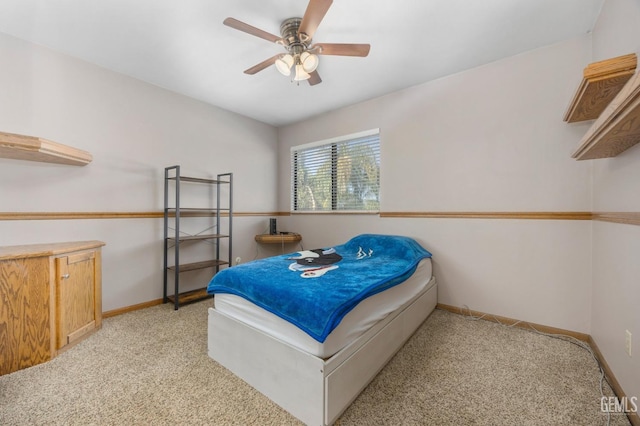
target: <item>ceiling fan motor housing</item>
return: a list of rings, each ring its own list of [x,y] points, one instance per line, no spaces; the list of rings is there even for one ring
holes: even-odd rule
[[[299,18],[295,17],[294,18],[290,18],[283,21],[280,27],[280,31],[282,38],[282,42],[289,52],[294,55],[299,54],[308,49],[308,46],[312,40],[304,33],[299,34],[298,31],[303,18]]]

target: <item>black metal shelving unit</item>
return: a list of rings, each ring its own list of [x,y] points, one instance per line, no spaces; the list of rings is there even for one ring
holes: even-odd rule
[[[230,266],[232,257],[233,187],[233,173],[218,174],[216,179],[199,178],[180,175],[180,165],[165,167],[164,196],[164,263],[163,304],[172,301],[176,311],[181,305],[210,297],[206,292],[206,287],[180,293],[180,273],[214,267],[217,274],[222,266]],[[216,188],[216,202],[214,208],[186,208],[181,206],[180,189],[183,183],[189,183],[211,185]],[[182,243],[210,241],[215,245],[215,257],[209,260],[187,263],[180,263],[180,247]],[[180,231],[180,223],[184,218],[193,217],[206,217],[215,216],[215,233],[200,233],[193,235],[188,235]],[[173,271],[174,281],[174,295],[168,295],[168,278]],[[221,239],[226,239],[228,243],[228,253],[226,257],[222,256],[220,244]],[[228,200],[221,200],[221,189],[222,185],[228,185]],[[221,233],[221,218],[225,214],[228,218],[225,233]],[[169,188],[174,185],[175,198],[171,200]],[[170,252],[173,248],[174,265],[169,265]],[[169,221],[171,217],[175,218],[173,230],[171,229]]]

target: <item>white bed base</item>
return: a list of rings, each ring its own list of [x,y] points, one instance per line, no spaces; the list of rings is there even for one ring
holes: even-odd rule
[[[406,307],[393,313],[375,325],[360,337],[328,359],[318,358],[215,310],[209,308],[208,331],[208,355],[300,420],[309,425],[331,425],[404,344],[435,308],[437,301],[437,285],[433,276],[425,289]]]

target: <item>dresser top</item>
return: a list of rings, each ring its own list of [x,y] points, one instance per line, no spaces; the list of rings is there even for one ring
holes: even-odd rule
[[[54,243],[32,244],[27,245],[5,246],[0,246],[0,260],[4,260],[24,258],[42,257],[56,255],[83,250],[99,248],[106,244],[101,241],[94,240],[90,241],[81,241]]]

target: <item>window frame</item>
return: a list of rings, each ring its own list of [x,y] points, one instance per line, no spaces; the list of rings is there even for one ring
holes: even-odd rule
[[[297,214],[379,214],[380,210],[380,178],[381,156],[381,141],[379,128],[376,128],[350,134],[294,146],[290,147],[290,183],[291,187],[290,194],[290,213]],[[344,209],[338,209],[338,198],[337,193],[338,189],[338,144],[373,136],[377,136],[378,185],[378,208],[374,210]],[[331,210],[298,210],[297,201],[298,203],[298,158],[297,153],[314,148],[326,147],[331,146]]]

